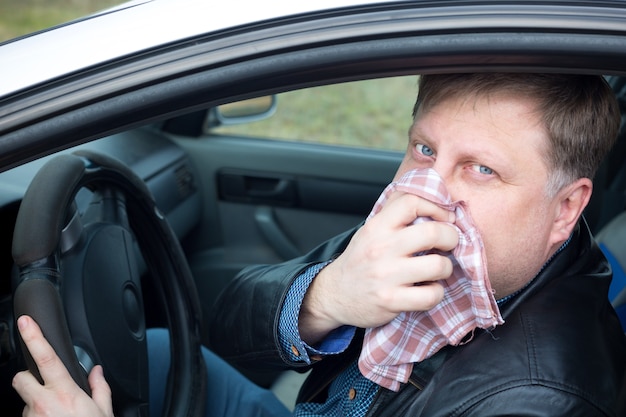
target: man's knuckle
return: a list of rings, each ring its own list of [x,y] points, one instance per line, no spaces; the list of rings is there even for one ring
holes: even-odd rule
[[[52,416],[51,410],[49,408],[47,402],[42,399],[38,398],[34,398],[30,405],[31,410],[35,416],[45,417]]]
[[[54,354],[46,352],[47,353],[43,353],[39,356],[38,357],[36,361],[39,368],[50,368],[56,365],[56,358]]]
[[[368,245],[364,250],[364,255],[365,259],[370,260],[374,260],[381,256],[380,255],[382,251],[379,245]]]

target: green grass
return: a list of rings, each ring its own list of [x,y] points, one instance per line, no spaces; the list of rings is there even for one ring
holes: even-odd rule
[[[413,76],[388,79],[363,81],[302,90],[285,93],[278,96],[278,107],[275,115],[263,121],[219,128],[218,133],[239,134],[289,140],[294,140],[398,150],[405,150],[407,142],[407,133],[412,121],[411,113],[417,90],[417,78]]]
[[[0,41],[6,40],[64,23],[109,7],[122,3],[122,0],[0,0]]]
[[[273,117],[259,122],[221,128],[219,133],[231,133],[289,140],[295,140],[399,150],[405,149],[408,128],[411,122],[411,111],[417,90],[415,77],[403,77],[393,79],[377,80],[308,89],[286,93],[279,96],[277,113]],[[70,21],[122,3],[122,0],[0,0],[0,42]]]

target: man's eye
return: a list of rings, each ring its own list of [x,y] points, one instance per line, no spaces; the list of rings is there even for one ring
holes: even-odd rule
[[[434,154],[433,150],[427,146],[423,144],[417,144],[416,146],[415,144],[415,149],[420,153],[426,156],[433,156]]]
[[[481,174],[487,175],[491,175],[494,174],[494,171],[490,168],[486,166],[477,164],[475,164],[472,166],[475,171]]]

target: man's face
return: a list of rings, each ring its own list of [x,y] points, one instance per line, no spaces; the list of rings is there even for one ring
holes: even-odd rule
[[[396,180],[409,170],[420,168],[434,168],[442,177],[453,200],[464,200],[467,204],[471,215],[484,240],[490,280],[498,299],[516,291],[536,275],[541,267],[560,244],[552,232],[559,207],[559,198],[549,198],[545,192],[548,179],[548,168],[544,158],[547,147],[547,135],[530,100],[494,95],[487,98],[469,99],[449,99],[418,115],[411,129],[408,149],[396,175]]]

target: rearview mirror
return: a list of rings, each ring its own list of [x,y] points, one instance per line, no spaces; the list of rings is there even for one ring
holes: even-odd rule
[[[217,126],[230,125],[254,122],[268,118],[275,112],[276,106],[276,97],[271,95],[240,101],[218,106],[214,110],[212,125]]]

